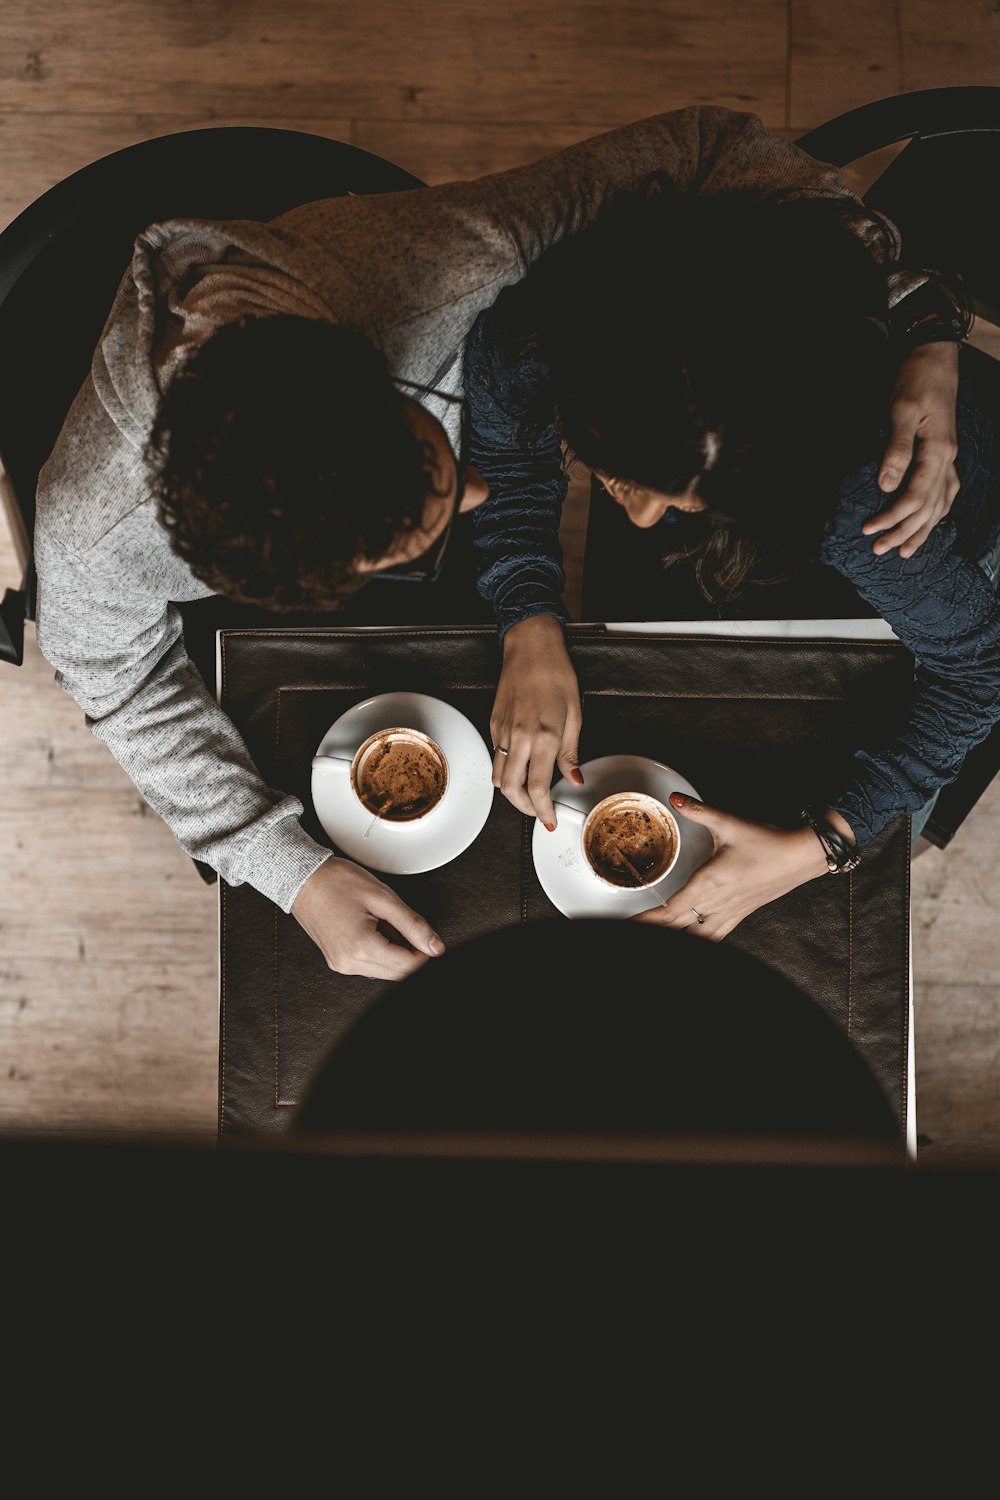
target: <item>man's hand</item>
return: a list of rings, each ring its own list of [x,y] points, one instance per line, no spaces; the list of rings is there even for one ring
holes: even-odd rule
[[[879,470],[879,487],[887,495],[896,492],[905,473],[910,470],[905,490],[891,506],[862,526],[863,535],[884,533],[872,547],[877,556],[898,546],[900,556],[911,557],[938,523],[949,512],[960,487],[954,461],[957,455],[956,407],[958,384],[958,345],[950,342],[918,346],[902,360],[891,403],[892,437]]]
[[[346,859],[331,857],[308,878],[292,905],[292,913],[323,954],[329,968],[344,975],[358,975],[387,980],[401,980],[422,966],[428,958],[444,952],[444,945],[425,920],[410,909],[389,887],[358,865]],[[404,940],[403,944],[389,940],[380,926]]]
[[[537,816],[550,832],[557,824],[551,794],[553,767],[557,763],[563,776],[583,785],[578,763],[578,746],[582,717],[578,685],[559,621],[551,616],[538,615],[510,627],[505,636],[503,664],[490,723],[493,744],[507,750],[494,756],[493,782],[516,808],[530,816]]]
[[[824,852],[812,828],[788,830],[745,820],[709,807],[689,797],[671,793],[670,803],[687,818],[705,825],[714,839],[714,854],[666,904],[639,914],[630,920],[688,929],[695,935],[721,942],[748,914],[812,879],[829,873]],[[837,826],[848,829],[841,818]]]

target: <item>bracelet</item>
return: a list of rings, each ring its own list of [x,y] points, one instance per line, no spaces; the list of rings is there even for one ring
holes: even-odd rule
[[[967,338],[972,324],[972,311],[968,293],[961,277],[950,273],[924,272],[925,280],[898,298],[889,311],[889,328],[894,345],[906,351],[925,342],[937,341],[943,337],[950,341],[961,342]]]
[[[850,873],[861,864],[861,856],[832,826],[807,807],[802,810],[801,817],[813,830],[823,848],[829,873]]]

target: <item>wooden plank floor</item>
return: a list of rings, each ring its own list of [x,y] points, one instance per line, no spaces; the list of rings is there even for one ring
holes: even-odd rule
[[[749,110],[789,137],[865,101],[916,88],[1000,82],[1000,9],[970,0],[841,0],[703,0],[696,8],[673,0],[549,0],[546,6],[443,0],[431,9],[402,0],[342,0],[335,8],[315,0],[73,0],[7,0],[0,14],[0,223],[6,222],[54,182],[103,154],[154,135],[208,124],[261,123],[327,134],[391,158],[429,182],[472,176],[530,160],[618,122],[700,101]],[[29,632],[25,667],[0,673],[0,848],[0,1131],[213,1133],[217,1042],[215,897],[57,687]],[[918,1124],[927,1151],[1000,1153],[999,1016],[1000,934],[994,895],[1000,839],[1000,786],[991,788],[946,852],[931,850],[913,865]],[[583,491],[576,488],[565,528],[572,603],[578,596]],[[9,538],[0,536],[0,581],[14,581]]]

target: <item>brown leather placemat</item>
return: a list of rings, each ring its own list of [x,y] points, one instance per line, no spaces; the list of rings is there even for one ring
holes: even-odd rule
[[[889,718],[912,682],[912,657],[893,642],[768,641],[690,636],[611,635],[599,627],[576,626],[568,633],[584,699],[583,760],[623,752],[655,757],[688,776],[708,803],[770,821],[792,823],[804,802],[833,785],[855,746]],[[328,843],[311,807],[310,761],[330,723],[364,696],[403,689],[440,696],[464,712],[489,742],[489,718],[500,664],[495,632],[489,627],[236,631],[220,632],[221,699],[269,783],[302,798],[308,831]],[[815,881],[750,915],[727,940],[787,975],[840,1022],[874,1070],[904,1127],[908,1001],[909,826],[903,818],[874,840],[855,875]],[[250,887],[221,885],[221,978],[220,1131],[267,1132],[285,1129],[312,1076],[334,1042],[382,990],[381,982],[333,974],[298,925]],[[505,925],[559,916],[535,878],[530,849],[531,824],[497,793],[488,822],[473,845],[449,865],[420,875],[382,878],[433,924],[449,947]]]

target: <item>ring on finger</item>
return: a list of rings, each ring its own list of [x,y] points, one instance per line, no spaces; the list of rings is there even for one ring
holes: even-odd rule
[[[700,926],[703,925],[706,919],[704,915],[699,912],[696,908],[692,907],[691,909],[694,913]]]
[[[494,756],[498,754],[505,756],[508,756],[509,752],[508,748],[496,745],[494,747]]]

